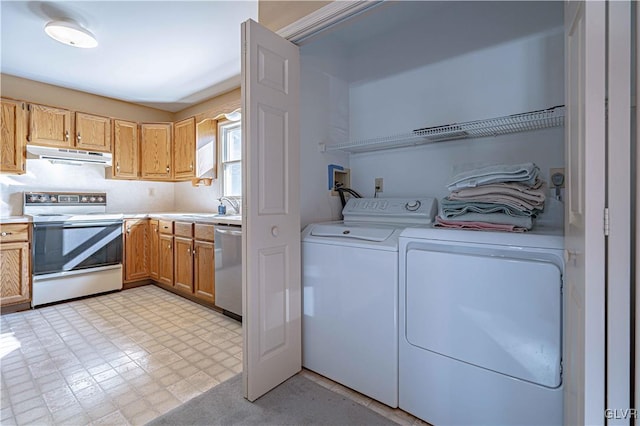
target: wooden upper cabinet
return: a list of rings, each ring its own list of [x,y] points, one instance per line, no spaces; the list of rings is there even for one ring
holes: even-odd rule
[[[139,152],[138,125],[134,122],[119,120],[113,120],[113,154],[112,177],[134,179],[138,177],[139,173]]]
[[[21,174],[25,172],[25,157],[26,129],[27,123],[26,104],[23,102],[4,99],[0,99],[1,110],[0,123],[1,134],[0,145],[0,172],[17,174]]]
[[[195,165],[196,149],[196,133],[195,118],[192,117],[175,123],[174,128],[174,179],[186,179],[195,177],[196,163]]]
[[[111,152],[111,121],[109,118],[80,112],[76,112],[75,117],[75,146],[78,148],[94,151]]]
[[[69,110],[39,105],[31,104],[29,106],[30,113],[29,142],[33,144],[58,147],[74,147],[74,139],[72,136],[71,113]]]
[[[172,163],[172,123],[143,123],[140,125],[141,133],[141,144],[140,148],[141,158],[141,177],[144,179],[159,180],[169,180],[173,178]]]

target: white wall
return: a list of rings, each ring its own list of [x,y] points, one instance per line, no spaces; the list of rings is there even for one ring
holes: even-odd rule
[[[180,182],[175,184],[174,205],[173,209],[177,212],[192,212],[217,213],[218,199],[222,194],[219,183],[219,179],[213,181],[212,186],[207,186],[193,187],[190,182]],[[229,210],[229,205],[225,204]]]
[[[419,128],[494,117],[547,108],[564,103],[563,66],[563,29],[555,29],[544,33],[474,51],[376,80],[353,83],[350,88],[350,127],[352,140],[412,131]],[[368,196],[373,196],[374,177],[384,177],[384,196],[427,195],[440,197],[446,195],[446,184],[449,177],[462,170],[485,164],[526,162],[532,161],[539,165],[547,179],[549,167],[564,167],[564,132],[562,128],[487,138],[444,142],[420,147],[354,155],[350,157],[353,187]],[[362,66],[356,58],[353,69]]]
[[[526,112],[564,104],[564,62],[563,7],[562,2],[495,2],[489,7],[483,2],[399,2],[347,25],[340,25],[302,47],[301,124],[302,224],[339,218],[339,203],[328,196],[326,164],[335,163],[351,168],[351,187],[366,196],[373,196],[374,178],[384,177],[384,197],[411,196],[445,196],[447,179],[455,172],[485,164],[535,161],[547,177],[549,168],[564,167],[564,129],[558,128],[498,137],[447,142],[425,146],[348,155],[318,153],[318,142],[331,143],[410,132],[415,129]],[[331,130],[337,115],[341,118],[341,129],[348,129],[348,135]],[[348,103],[348,111],[343,108],[345,99]],[[336,90],[339,98],[331,98]]]
[[[319,152],[319,143],[330,145],[348,138],[349,128],[348,113],[349,97],[347,56],[343,46],[336,43],[315,43],[301,48],[300,117],[300,148],[301,227],[310,223],[340,219],[341,209],[339,197],[330,195],[328,188],[328,164],[335,164],[346,168],[350,167],[346,154],[333,154]]]
[[[26,167],[27,173],[23,175],[0,175],[0,216],[22,215],[22,191],[98,191],[107,193],[107,208],[109,212],[124,213],[153,212],[173,211],[174,205],[174,192],[173,183],[157,182],[130,181],[105,179],[105,171],[103,167],[86,165],[80,166],[57,164],[51,164],[48,160],[28,159]]]

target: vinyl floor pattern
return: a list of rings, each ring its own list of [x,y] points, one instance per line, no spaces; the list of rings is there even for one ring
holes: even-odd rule
[[[239,322],[154,286],[149,285],[124,291],[2,316],[0,322],[1,425],[47,424],[68,425],[98,424],[140,425],[170,410],[242,371],[242,328]]]
[[[0,425],[142,425],[208,390],[242,371],[242,327],[239,322],[152,285],[119,292],[0,316]],[[368,407],[389,419],[391,424],[412,425],[426,425],[422,421],[399,409],[393,409],[310,371],[303,370],[301,374],[329,389]]]

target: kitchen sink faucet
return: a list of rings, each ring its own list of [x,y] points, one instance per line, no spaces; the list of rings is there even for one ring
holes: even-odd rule
[[[240,214],[239,200],[225,196],[223,196],[219,198],[220,202],[225,201],[227,201],[229,205],[233,208],[235,214]]]

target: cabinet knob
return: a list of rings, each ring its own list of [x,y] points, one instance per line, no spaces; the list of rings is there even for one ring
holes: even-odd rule
[[[78,132],[77,136],[77,140],[79,144],[81,141],[81,136],[80,132]]]
[[[119,162],[117,162],[116,167],[116,171],[119,172],[120,170]]]
[[[187,251],[188,255],[191,256],[192,252],[190,248],[188,246]]]
[[[166,172],[169,173],[170,171],[170,167],[168,164],[166,167]]]
[[[193,166],[193,161],[190,165],[190,170],[193,170],[194,164]]]
[[[67,129],[65,132],[65,140],[68,141],[69,139],[69,132]]]
[[[168,249],[171,249],[171,244],[168,244]]]
[[[12,235],[12,232],[4,232],[4,231],[0,233],[1,236],[4,237],[10,235]]]
[[[130,234],[131,228],[130,226],[127,226],[127,231],[126,229],[127,234]]]

